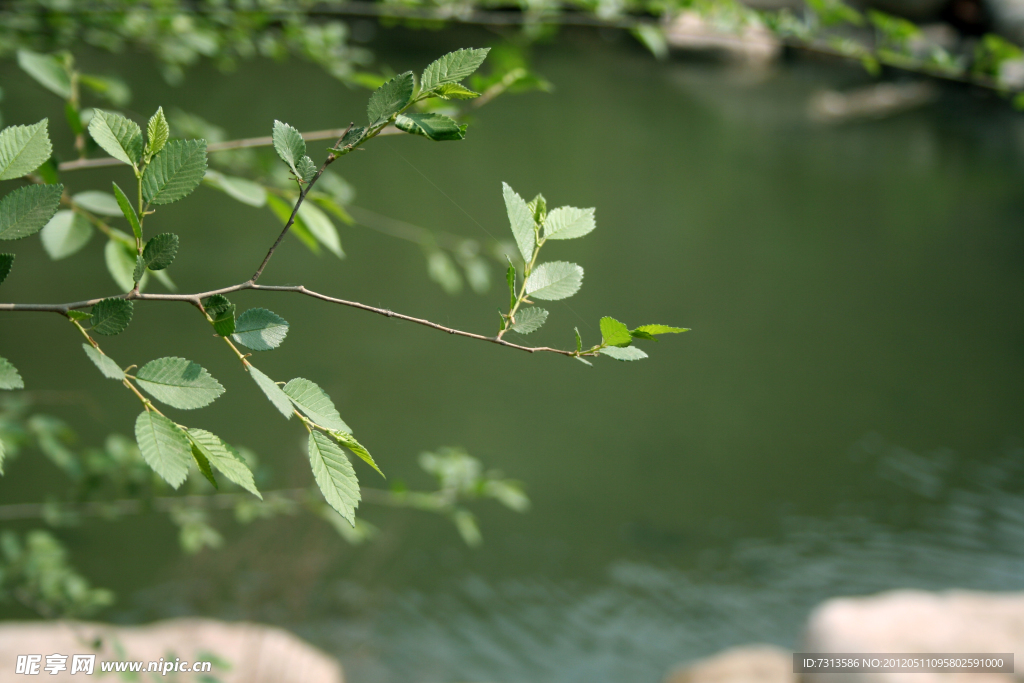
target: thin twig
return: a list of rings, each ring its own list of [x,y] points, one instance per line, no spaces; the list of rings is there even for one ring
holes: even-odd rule
[[[580,355],[597,355],[546,347],[531,347],[512,343],[505,340],[447,327],[430,321],[362,303],[329,296],[309,289],[304,286],[277,286],[259,285],[249,281],[231,286],[192,294],[165,294],[134,292],[108,297],[142,301],[167,301],[186,302],[199,307],[201,300],[216,294],[227,294],[238,291],[249,290],[297,293],[324,301],[362,310],[380,315],[421,325],[453,335],[484,341],[531,353],[540,352],[548,352],[573,357]],[[66,315],[68,311],[92,307],[103,299],[98,298],[60,304],[26,304],[0,303],[0,311],[17,312],[53,312]]]

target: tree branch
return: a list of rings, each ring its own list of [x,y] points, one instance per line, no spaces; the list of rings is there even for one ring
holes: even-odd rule
[[[202,299],[217,294],[227,294],[238,291],[249,290],[297,293],[327,302],[362,310],[387,317],[414,323],[453,335],[487,342],[531,353],[540,352],[550,352],[570,357],[596,355],[596,353],[580,353],[549,347],[533,347],[516,344],[495,337],[491,337],[444,326],[430,321],[362,303],[329,296],[309,289],[302,285],[294,286],[278,286],[258,285],[250,280],[236,285],[194,294],[162,294],[134,292],[106,298],[118,298],[136,301],[166,301],[185,302],[198,307]],[[103,299],[90,299],[81,301],[58,304],[24,304],[0,303],[0,311],[15,312],[53,312],[67,315],[68,311],[92,307]]]

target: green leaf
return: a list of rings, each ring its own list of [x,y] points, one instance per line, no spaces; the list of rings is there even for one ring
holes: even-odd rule
[[[151,238],[147,243],[142,254],[146,267],[154,271],[163,270],[171,265],[176,255],[179,244],[179,237],[172,233],[162,233]]]
[[[512,231],[524,261],[528,264],[532,257],[536,242],[535,224],[532,213],[524,200],[508,184],[503,183],[503,195]]]
[[[262,496],[256,487],[252,473],[247,465],[235,449],[215,435],[207,431],[199,429],[188,429],[188,436],[209,462],[215,468],[231,481],[248,491],[262,500]]]
[[[460,124],[453,119],[445,115],[436,113],[411,113],[399,115],[394,122],[396,127],[408,133],[423,136],[434,141],[461,140],[465,138],[466,124]]]
[[[135,285],[133,271],[137,264],[137,254],[134,249],[115,239],[110,239],[105,246],[105,262],[108,270],[114,280],[123,291],[130,291]],[[146,280],[145,275],[140,283],[140,290]]]
[[[657,341],[654,335],[660,334],[673,333],[680,333],[689,331],[689,328],[679,328],[656,324],[644,325],[630,331],[630,333],[634,338],[648,339]]]
[[[385,122],[406,107],[412,99],[414,88],[414,78],[412,72],[406,72],[385,83],[372,94],[368,102],[367,110],[370,126],[375,126]]]
[[[142,157],[144,147],[141,129],[136,123],[118,114],[95,109],[88,128],[90,134],[97,144],[112,157],[135,168]]]
[[[85,191],[76,194],[71,197],[72,201],[80,207],[90,212],[101,215],[113,217],[119,217],[123,215],[119,204],[114,196],[108,193],[99,191]]]
[[[520,310],[515,317],[515,323],[511,328],[512,331],[522,334],[529,334],[539,329],[546,321],[549,314],[547,310],[535,307],[531,307]]]
[[[451,516],[458,532],[465,543],[471,547],[476,547],[482,543],[482,536],[476,521],[475,517],[470,511],[463,509],[457,509]]]
[[[632,337],[626,325],[615,319],[610,317],[603,317],[600,321],[600,328],[604,342],[609,345],[619,347],[627,347],[632,341]]]
[[[595,229],[594,208],[582,209],[567,206],[557,208],[548,213],[544,225],[545,238],[557,240],[573,239],[584,236]]]
[[[190,435],[191,447],[191,452],[194,460],[200,472],[210,483],[215,489],[219,490],[219,486],[213,474],[209,460],[200,448],[196,444]]]
[[[100,301],[92,307],[91,323],[92,331],[97,334],[110,336],[118,334],[128,327],[133,315],[133,302],[118,298],[108,298]]]
[[[320,249],[319,244],[316,239],[309,230],[299,216],[297,216],[290,231],[295,237],[301,241],[315,254],[320,254]],[[293,207],[279,197],[269,193],[266,198],[267,205],[283,224],[287,224],[293,210]]]
[[[301,220],[304,225],[316,239],[320,243],[339,258],[344,258],[344,254],[338,233],[334,225],[326,214],[313,204],[304,201],[299,208],[297,220]]]
[[[663,60],[668,56],[668,46],[664,31],[660,26],[652,23],[639,23],[631,31],[634,37],[646,47],[656,59]]]
[[[106,99],[116,107],[126,106],[131,100],[131,90],[123,80],[114,77],[78,74],[79,83]]]
[[[511,259],[506,256],[509,262],[509,266],[506,272],[506,279],[510,295],[510,310],[514,308],[517,298],[515,289],[516,279],[516,273],[515,268],[511,261]]]
[[[142,231],[140,222],[137,214],[130,201],[122,190],[116,183],[112,183],[115,199],[122,213],[128,222],[132,229],[133,233],[138,240],[142,240]]]
[[[468,48],[449,53],[436,60],[426,67],[422,75],[421,86],[424,91],[433,90],[436,86],[448,83],[457,83],[475,72],[485,59],[491,48],[478,49]]]
[[[337,147],[331,149],[337,156],[341,156],[350,152],[363,140],[367,129],[364,127],[353,127],[343,135]]]
[[[580,334],[578,330],[578,327],[574,327],[576,346],[576,350],[579,354],[582,350],[582,342]]]
[[[347,433],[351,433],[351,430],[341,418],[331,399],[318,385],[311,381],[303,378],[294,378],[286,384],[283,391],[300,410],[311,420],[325,429]]]
[[[313,196],[307,195],[307,201],[311,200],[343,222],[348,225],[354,225],[354,220],[339,202],[332,197],[328,197],[314,192]]]
[[[256,383],[275,407],[288,419],[294,415],[291,400],[283,391],[281,387],[254,366],[248,364],[248,370]]]
[[[202,182],[207,166],[206,140],[175,140],[168,143],[162,151],[154,157],[143,173],[142,184],[144,201],[149,204],[164,205],[180,200],[192,192]]]
[[[8,127],[0,131],[0,180],[19,178],[33,172],[51,156],[52,146],[48,136],[48,119],[44,119],[35,124]]]
[[[15,254],[9,253],[2,253],[0,256],[0,284],[4,281],[11,271],[15,257]]]
[[[24,383],[22,378],[16,368],[7,359],[0,357],[0,389],[4,389],[8,390],[15,389],[24,389]]]
[[[557,261],[538,265],[526,280],[526,291],[529,296],[539,299],[548,300],[558,300],[570,297],[578,291],[581,285],[584,272],[579,265],[567,262]]]
[[[649,357],[646,353],[640,349],[635,347],[622,347],[610,346],[599,349],[600,353],[621,361],[633,361],[643,359]]]
[[[139,283],[145,275],[146,271],[146,264],[143,256],[137,254],[136,261],[133,271],[133,284]]]
[[[297,162],[296,168],[297,176],[307,183],[316,175],[317,167],[310,157],[304,156]]]
[[[311,467],[317,484],[329,505],[354,526],[355,520],[355,511],[361,499],[357,477],[351,463],[338,445],[320,431],[314,430],[309,435],[308,448]]]
[[[346,447],[354,453],[386,479],[386,478],[367,449],[363,446],[350,434],[336,431],[332,431],[331,434],[340,444]]]
[[[63,190],[63,185],[28,185],[16,189],[0,200],[0,239],[7,240],[20,239],[34,234],[43,228],[55,214],[59,206]]]
[[[40,54],[26,50],[18,50],[17,59],[19,66],[35,80],[49,90],[63,99],[68,101],[73,96],[71,80],[67,70],[60,60],[51,55]]]
[[[44,249],[53,260],[63,259],[77,252],[87,244],[93,235],[93,228],[87,219],[79,213],[67,210],[57,212],[41,231],[40,236]]]
[[[186,480],[192,458],[190,442],[183,431],[167,418],[153,411],[148,410],[141,412],[136,421],[135,433],[142,457],[159,476],[176,489]]]
[[[202,300],[203,307],[211,318],[213,322],[213,326],[218,335],[225,337],[229,336],[235,332],[235,304],[231,303],[224,295],[217,295],[213,295]]]
[[[539,226],[545,219],[547,214],[547,209],[546,200],[543,195],[539,193],[535,198],[528,203],[528,206],[535,221]]]
[[[276,314],[264,308],[255,308],[244,311],[238,318],[235,324],[235,333],[231,336],[234,341],[252,350],[261,351],[271,350],[278,347],[284,340],[288,332],[289,324],[282,318]]]
[[[169,126],[161,106],[158,109],[150,119],[147,125],[147,140],[145,152],[148,157],[152,157],[158,153],[163,149],[169,138]]]
[[[125,377],[125,373],[111,357],[106,356],[103,352],[87,343],[81,344],[86,354],[105,377],[112,379],[122,381]]]
[[[69,310],[67,313],[69,319],[80,321],[90,319],[92,314],[88,311],[78,310]]]
[[[164,357],[146,363],[136,373],[136,380],[141,388],[158,400],[175,408],[187,410],[200,408],[210,404],[224,392],[224,387],[203,368],[194,362],[178,357]]]
[[[299,131],[285,122],[275,120],[273,127],[273,144],[278,155],[292,170],[296,176],[301,176],[297,168],[298,163],[306,153],[306,144]]]
[[[427,256],[428,275],[430,279],[438,283],[448,294],[453,295],[460,292],[463,284],[461,276],[452,259],[445,253],[438,249],[434,249]]]
[[[446,83],[433,89],[433,93],[442,98],[447,100],[454,99],[464,100],[478,98],[480,94],[461,85],[456,83]]]
[[[209,185],[223,192],[238,201],[256,207],[263,207],[266,202],[266,192],[263,186],[248,179],[225,175],[217,171],[207,169],[203,180]]]

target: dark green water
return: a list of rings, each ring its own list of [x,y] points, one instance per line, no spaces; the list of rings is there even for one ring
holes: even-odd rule
[[[550,245],[548,259],[571,258],[586,268],[584,287],[530,341],[568,347],[574,326],[594,342],[599,317],[683,325],[694,331],[650,346],[651,359],[630,365],[605,361],[592,368],[558,357],[535,357],[288,295],[237,295],[239,306],[266,305],[291,321],[283,348],[259,359],[273,377],[305,376],[321,383],[390,476],[426,486],[415,454],[442,444],[461,445],[484,462],[526,482],[534,507],[526,516],[479,505],[485,544],[468,551],[447,522],[417,513],[360,509],[384,533],[365,549],[348,548],[328,527],[304,518],[238,527],[225,516],[226,548],[183,559],[169,521],[155,515],[61,532],[83,572],[121,595],[108,618],[133,622],[187,613],[282,623],[342,658],[352,681],[656,681],[672,664],[742,642],[795,643],[806,614],[821,598],[900,587],[1024,588],[1024,500],[1021,490],[1024,361],[1023,119],[996,99],[949,89],[934,106],[886,120],[825,127],[807,120],[807,100],[816,89],[861,83],[860,73],[832,65],[788,64],[758,76],[707,63],[656,63],[629,45],[571,33],[562,42],[537,50],[537,69],[557,85],[556,93],[504,97],[481,111],[465,143],[434,145],[418,139],[382,139],[335,166],[358,190],[358,204],[388,216],[482,240],[508,237],[500,182],[558,205],[597,206],[597,230],[583,240]],[[144,58],[125,65],[97,55],[90,66],[122,71],[135,87],[134,113],[173,103],[223,125],[233,137],[267,135],[275,117],[307,130],[343,125],[361,113],[364,99],[305,65],[247,64],[231,78],[197,69],[182,88],[166,88]],[[287,487],[310,482],[300,427],[281,420],[186,305],[138,305],[132,328],[104,346],[124,363],[177,354],[201,362],[229,392],[189,421],[257,451]],[[267,283],[291,283],[490,334],[503,294],[448,296],[427,279],[420,249],[357,227],[343,229],[347,261],[315,256],[288,240],[264,276]],[[0,320],[0,346],[35,390],[73,392],[91,407],[48,407],[74,424],[89,444],[113,430],[129,434],[138,405],[121,387],[102,381],[80,352],[80,341],[57,316],[20,315]],[[205,189],[154,217],[183,236],[173,274],[184,291],[245,280],[279,229],[271,216]],[[63,301],[113,292],[98,240],[56,267],[31,238],[17,246],[17,273],[3,285],[3,300]],[[489,41],[487,34],[380,34],[374,46],[398,71],[419,66],[446,49]],[[0,71],[9,123],[59,118],[58,103],[6,63]],[[41,457],[24,457],[0,481],[0,501],[43,499],[52,471]],[[104,188],[126,173],[103,170],[69,176],[77,189]]]

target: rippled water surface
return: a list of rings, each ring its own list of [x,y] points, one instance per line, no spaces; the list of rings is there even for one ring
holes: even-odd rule
[[[437,146],[418,139],[381,139],[337,165],[358,192],[357,205],[390,217],[488,242],[507,233],[500,182],[558,205],[597,206],[598,229],[582,241],[550,245],[550,258],[574,258],[587,269],[583,288],[530,341],[567,346],[577,325],[586,342],[596,342],[598,317],[683,325],[694,331],[651,345],[651,359],[632,365],[602,362],[592,369],[559,357],[535,357],[288,295],[237,295],[240,306],[266,305],[292,322],[287,342],[260,363],[274,377],[306,376],[322,383],[391,478],[427,486],[414,456],[442,444],[461,445],[485,463],[525,482],[534,505],[526,516],[478,505],[485,544],[469,551],[446,520],[364,505],[363,516],[383,530],[377,541],[356,550],[325,526],[299,517],[241,527],[224,517],[225,549],[183,558],[168,520],[150,515],[61,532],[83,572],[121,596],[108,618],[129,622],[190,613],[283,624],[340,657],[354,683],[482,681],[656,681],[675,663],[753,640],[793,646],[808,611],[823,598],[899,587],[1024,589],[1024,499],[1021,495],[1024,333],[1022,157],[1024,119],[997,100],[950,88],[934,106],[896,117],[828,126],[809,121],[807,99],[819,89],[863,83],[857,71],[828,64],[787,63],[757,74],[707,62],[655,62],[632,46],[580,33],[536,50],[537,69],[558,86],[554,93],[503,97],[480,112],[465,142]],[[198,69],[180,89],[164,86],[144,59],[126,74],[136,86],[133,114],[173,103],[222,124],[232,136],[268,135],[274,117],[306,130],[343,125],[360,114],[365,94],[348,91],[307,65],[247,64],[230,78]],[[342,229],[347,260],[315,256],[288,240],[266,273],[268,283],[294,283],[489,334],[502,300],[495,263],[492,294],[448,296],[428,280],[421,249],[357,226]],[[283,487],[310,482],[301,429],[281,421],[184,305],[139,305],[131,330],[106,344],[116,359],[184,355],[207,366],[229,392],[194,420],[260,453]],[[0,320],[0,345],[34,390],[67,392],[84,406],[50,406],[94,444],[110,431],[130,433],[136,406],[121,388],[103,385],[61,320],[25,315]],[[203,189],[154,217],[183,236],[174,277],[188,291],[244,280],[278,230],[273,217]],[[23,276],[4,283],[4,300],[68,300],[112,292],[99,241],[55,268],[34,239],[16,245]],[[397,71],[416,67],[447,48],[490,41],[486,34],[382,32],[374,46]],[[12,123],[59,117],[58,102],[4,64],[5,118]],[[0,501],[41,500],[53,474],[41,457],[24,457],[0,481]],[[124,172],[103,170],[74,176],[81,189],[106,187]],[[91,56],[93,69],[125,69],[113,57]]]

